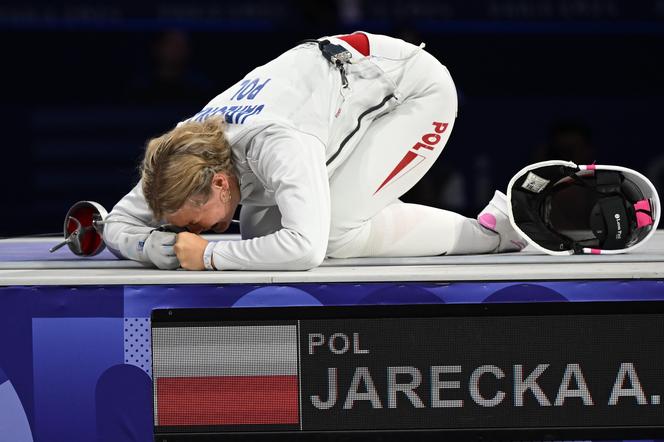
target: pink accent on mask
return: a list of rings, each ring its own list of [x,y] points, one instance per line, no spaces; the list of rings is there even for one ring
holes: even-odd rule
[[[640,210],[651,211],[650,201],[647,199],[642,199],[644,200],[637,201],[634,205],[634,209],[636,210]]]
[[[484,227],[490,230],[495,231],[496,225],[496,220],[495,216],[489,213],[483,213],[485,214],[481,214],[478,218],[479,223]]]
[[[636,214],[637,222],[637,228],[639,228],[647,226],[653,224],[653,220],[650,216],[646,214],[641,212],[637,212]]]
[[[646,213],[640,212],[640,210],[651,212],[651,208],[650,203],[648,199],[644,199],[639,201],[634,204],[634,209],[636,210],[637,228],[644,227],[653,224],[653,220],[651,216]]]

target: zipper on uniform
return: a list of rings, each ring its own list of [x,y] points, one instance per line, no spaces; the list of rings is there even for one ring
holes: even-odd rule
[[[366,115],[374,111],[379,109],[385,105],[390,99],[394,98],[394,94],[389,94],[378,104],[366,110],[358,117],[356,126],[344,139],[335,153],[326,161],[326,166],[329,166],[332,161],[339,155],[344,147],[347,143],[352,137],[360,128],[362,120]]]

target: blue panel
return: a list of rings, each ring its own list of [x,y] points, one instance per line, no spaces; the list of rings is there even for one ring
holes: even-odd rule
[[[151,376],[151,345],[150,318],[124,318],[124,363],[133,365],[141,369],[149,376]]]
[[[262,285],[231,284],[222,286],[208,285],[143,286],[124,286],[124,317],[150,318],[150,314],[153,309],[178,308],[195,308],[230,307],[244,294],[254,289],[262,287]]]
[[[151,310],[158,308],[205,308],[239,306],[247,307],[256,306],[349,305],[436,303],[528,302],[574,301],[664,300],[664,281],[630,280],[624,281],[540,281],[427,283],[355,283],[264,285],[232,284],[221,286],[201,285],[151,286],[126,286],[124,296],[125,317],[149,317]]]
[[[123,286],[81,286],[77,287],[57,286],[28,287],[37,297],[34,303],[33,317],[123,317]]]
[[[521,283],[508,286],[496,291],[485,299],[483,302],[489,303],[508,302],[562,302],[567,301],[567,298],[551,288],[536,284],[530,283]]]
[[[33,370],[32,347],[32,307],[38,293],[37,289],[22,287],[5,287],[0,289],[0,365],[12,384],[21,402],[30,422],[33,423],[33,401],[32,376]]]
[[[280,306],[321,306],[321,302],[305,291],[300,288],[285,286],[265,286],[258,288],[254,288],[236,301],[232,307],[257,307]]]
[[[390,285],[385,283],[356,284],[350,283],[334,283],[332,284],[294,284],[293,286],[303,289],[320,301],[324,305],[355,305],[363,298],[369,296],[374,292],[382,289]]]
[[[433,285],[435,284],[423,285],[430,291],[436,294],[446,303],[480,303],[495,292],[504,288],[512,286],[514,282],[489,282],[479,281],[477,282],[457,282],[445,284]]]
[[[31,287],[0,287],[0,365],[12,383],[25,410],[30,423],[34,425],[33,382],[32,319],[36,317],[83,317],[122,316],[123,286],[96,287],[92,286],[76,287]]]
[[[9,379],[8,377],[2,369],[0,367],[0,385],[2,384]]]
[[[362,305],[372,305],[415,304],[422,304],[443,303],[443,299],[437,296],[433,293],[418,285],[418,286],[400,283],[388,284],[384,287],[370,293],[355,302]]]
[[[96,441],[95,410],[95,390],[99,376],[110,367],[123,363],[123,318],[35,318],[33,322],[34,378],[34,396],[35,400],[34,421],[34,433],[39,441]]]
[[[19,399],[11,383],[12,382],[0,382],[0,440],[15,442],[33,442],[32,435],[25,412]]]
[[[97,442],[122,442],[149,441],[153,440],[152,389],[152,383],[150,377],[142,370],[132,365],[118,365],[108,369],[100,376],[96,388],[96,410]]]
[[[293,284],[283,285],[250,284],[147,286],[17,287],[0,287],[0,386],[11,386],[37,440],[94,440],[98,437],[95,416],[100,411],[96,408],[112,407],[117,401],[105,402],[104,398],[112,396],[112,383],[123,385],[126,379],[114,376],[108,369],[126,361],[139,367],[146,364],[147,357],[126,357],[124,324],[126,320],[145,321],[154,308],[195,308],[310,305],[371,305],[386,304],[515,302],[664,300],[664,281],[655,280],[571,281],[442,282]],[[95,386],[103,372],[105,377],[106,395],[95,396]],[[113,428],[112,422],[106,422],[101,428]]]
[[[571,301],[579,302],[584,301],[609,301],[660,300],[664,299],[664,281],[658,280],[620,280],[614,281],[609,280],[605,281],[562,281],[540,282],[539,285],[549,287],[562,294]]]

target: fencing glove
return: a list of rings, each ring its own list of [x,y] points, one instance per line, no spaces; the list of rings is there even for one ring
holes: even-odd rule
[[[173,247],[176,241],[177,234],[173,232],[154,230],[150,234],[145,241],[143,248],[143,253],[154,265],[160,269],[176,269],[181,267]]]

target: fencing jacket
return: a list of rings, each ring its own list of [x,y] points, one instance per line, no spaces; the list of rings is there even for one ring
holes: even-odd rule
[[[350,62],[344,65],[347,87],[339,68],[325,58],[316,42],[301,44],[268,63],[253,70],[242,80],[216,97],[189,120],[201,120],[214,115],[223,115],[227,122],[226,135],[232,150],[235,170],[240,183],[241,205],[278,206],[282,216],[282,229],[261,237],[238,241],[220,241],[211,246],[215,267],[224,270],[292,270],[307,269],[317,266],[325,256],[330,226],[329,177],[348,157],[373,119],[389,111],[399,103],[398,81],[385,72],[413,54],[418,48],[389,37],[364,33],[369,45],[357,45],[357,35],[337,38],[327,38],[331,43],[341,45],[353,54]],[[122,257],[149,263],[142,250],[143,243],[155,224],[139,184],[119,202],[108,215],[103,237],[110,250]]]

